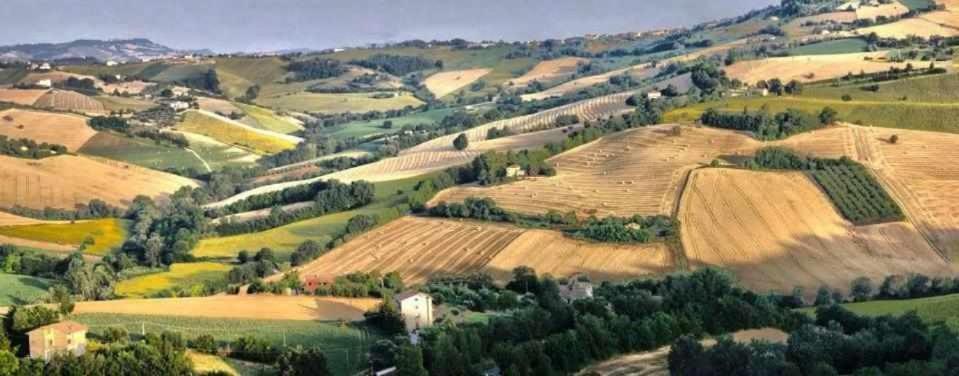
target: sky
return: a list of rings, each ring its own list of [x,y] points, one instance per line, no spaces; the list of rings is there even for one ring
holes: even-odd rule
[[[738,15],[779,2],[775,0],[491,0],[479,1],[457,0],[110,0],[2,0],[3,20],[0,24],[0,45],[48,42],[64,42],[79,39],[109,39],[143,37],[171,47],[185,49],[210,49],[217,52],[264,51],[305,48],[319,49],[415,39],[446,40],[459,37],[469,40],[530,40],[571,37],[588,33],[611,33],[693,25],[700,22]]]

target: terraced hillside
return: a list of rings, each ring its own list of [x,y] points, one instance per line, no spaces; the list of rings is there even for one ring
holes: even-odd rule
[[[443,275],[460,275],[482,271],[488,272],[500,281],[509,281],[513,267],[529,266],[541,273],[552,273],[556,276],[566,276],[578,272],[588,272],[596,280],[616,280],[669,271],[673,265],[667,249],[659,245],[623,245],[595,244],[569,239],[557,232],[541,230],[526,230],[511,226],[477,222],[405,217],[363,235],[298,269],[302,278],[328,278],[359,271],[399,272],[406,284],[424,283],[428,278]]]
[[[799,172],[780,173],[725,169],[696,170],[691,176],[679,210],[678,219],[681,225],[683,247],[690,267],[718,266],[730,269],[744,285],[759,292],[774,291],[789,293],[795,286],[802,287],[806,296],[812,296],[821,285],[847,292],[851,281],[864,276],[878,281],[890,274],[922,273],[928,275],[949,275],[956,270],[939,255],[910,223],[900,222],[857,227],[844,220],[810,178]]]

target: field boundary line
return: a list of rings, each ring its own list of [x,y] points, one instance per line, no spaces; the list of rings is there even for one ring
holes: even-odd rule
[[[193,155],[199,160],[200,160],[206,169],[208,173],[213,171],[209,164],[196,152],[193,149],[189,148],[183,148],[188,151]]]

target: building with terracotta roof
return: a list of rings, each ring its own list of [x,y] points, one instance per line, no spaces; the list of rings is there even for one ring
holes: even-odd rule
[[[87,341],[86,336],[89,327],[73,321],[63,321],[61,322],[39,327],[28,332],[27,335],[29,339],[29,355],[31,358],[48,360],[55,354],[61,353],[79,356],[85,354]]]

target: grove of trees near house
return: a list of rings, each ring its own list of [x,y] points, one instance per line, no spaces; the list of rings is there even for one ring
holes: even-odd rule
[[[827,126],[830,122],[835,121],[835,111],[827,107],[818,114],[814,115],[800,110],[790,109],[780,113],[772,114],[763,109],[753,112],[746,110],[742,112],[725,112],[710,108],[703,113],[700,120],[703,124],[721,128],[748,131],[753,133],[756,138],[763,140],[773,140],[786,138],[792,135],[821,128]]]

